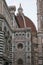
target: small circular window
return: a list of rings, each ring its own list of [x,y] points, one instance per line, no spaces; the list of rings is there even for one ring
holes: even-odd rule
[[[23,48],[23,44],[21,43],[20,43],[17,45],[18,49],[22,49]]]

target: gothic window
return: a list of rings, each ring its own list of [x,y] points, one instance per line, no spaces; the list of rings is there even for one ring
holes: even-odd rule
[[[42,17],[42,22],[43,20],[43,15]]]
[[[38,44],[35,44],[34,47],[37,48],[38,48]]]
[[[28,44],[29,46],[29,41]]]
[[[23,60],[22,59],[18,59],[17,64],[19,65],[23,65]]]
[[[8,35],[10,35],[9,31],[7,31]]]
[[[0,31],[2,31],[2,21],[0,21]]]
[[[43,16],[41,16],[41,19],[43,25]]]
[[[5,25],[4,27],[4,35],[6,35],[7,30]]]
[[[29,46],[28,49],[29,51]]]
[[[31,56],[28,56],[28,60],[30,57]]]
[[[4,65],[9,65],[9,63],[7,62],[5,62]]]
[[[4,31],[6,31],[6,26],[4,26]]]
[[[9,39],[10,34],[8,30],[7,32],[7,36]]]
[[[23,48],[23,44],[19,43],[17,47],[19,48],[17,49],[22,49]]]
[[[10,36],[11,41],[12,40],[12,36]]]
[[[11,43],[12,37],[13,36],[9,36],[8,42]]]
[[[29,33],[27,35],[29,38]]]

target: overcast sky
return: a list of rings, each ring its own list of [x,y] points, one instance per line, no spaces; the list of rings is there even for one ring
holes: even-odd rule
[[[36,2],[37,4],[36,0],[6,0],[6,1],[8,5],[8,6],[13,5],[17,6],[16,7],[16,13],[17,11],[17,10],[20,4],[21,3],[23,10],[24,14],[33,21],[36,27],[37,27],[37,6]]]

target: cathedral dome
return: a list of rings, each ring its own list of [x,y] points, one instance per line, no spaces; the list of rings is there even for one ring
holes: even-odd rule
[[[24,16],[26,25],[26,27],[30,27],[32,32],[36,32],[37,31],[35,25],[34,24],[28,17]],[[25,28],[24,23],[24,21],[21,15],[17,15],[16,17],[17,19],[17,23],[18,23],[20,28]]]
[[[36,33],[36,31],[37,33],[36,28],[34,24],[29,18],[24,15],[22,5],[21,7],[21,3],[18,9],[18,13],[16,17],[17,21],[17,23],[18,23],[20,28],[24,28],[28,27],[31,28],[31,31]]]

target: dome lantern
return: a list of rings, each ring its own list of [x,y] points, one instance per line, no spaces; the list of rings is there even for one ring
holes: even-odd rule
[[[21,14],[23,13],[23,9],[21,5],[21,3],[18,9],[18,13]]]

